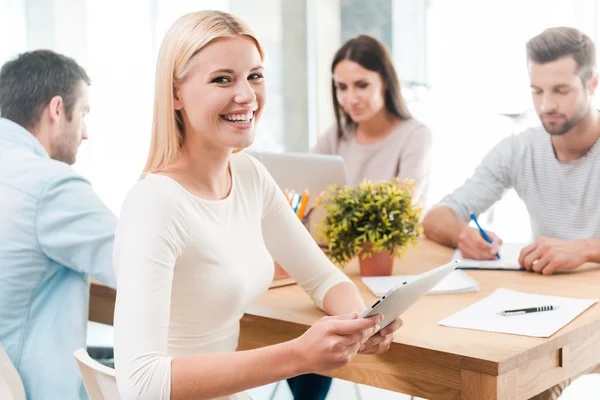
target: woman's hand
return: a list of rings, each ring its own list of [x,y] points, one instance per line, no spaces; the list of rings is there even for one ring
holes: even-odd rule
[[[388,350],[394,337],[394,332],[400,328],[403,324],[402,319],[398,318],[376,334],[369,338],[359,351],[359,354],[380,354]]]
[[[362,346],[379,328],[378,324],[383,320],[383,316],[379,314],[373,317],[364,319],[357,319],[357,312],[345,315],[323,317],[301,336],[293,341],[299,363],[299,374],[308,373],[321,373],[342,367],[349,363],[355,356]]]

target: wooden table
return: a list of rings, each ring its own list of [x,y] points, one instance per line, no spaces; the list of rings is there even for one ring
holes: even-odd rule
[[[404,326],[396,332],[395,339],[389,351],[381,356],[357,356],[348,366],[330,373],[334,377],[430,399],[466,399],[470,400],[527,399],[568,378],[578,374],[600,362],[600,305],[594,305],[550,338],[545,339],[461,329],[439,326],[437,322],[490,294],[499,287],[534,293],[582,298],[600,298],[600,269],[593,266],[574,273],[546,276],[523,272],[487,271],[468,271],[469,275],[479,282],[482,290],[477,293],[425,296],[403,314]],[[240,349],[250,349],[274,344],[297,337],[323,315],[297,284],[270,290],[248,310],[241,323]],[[424,239],[417,250],[410,250],[405,259],[396,261],[394,274],[416,274],[446,262],[451,258],[451,250]],[[114,305],[114,291],[93,283],[91,291],[90,320],[111,324]],[[344,269],[356,283],[368,303],[376,299],[361,282],[356,261]]]

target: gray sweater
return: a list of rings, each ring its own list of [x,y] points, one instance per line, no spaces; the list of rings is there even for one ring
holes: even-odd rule
[[[355,186],[364,179],[375,181],[390,180],[397,176],[401,181],[405,178],[414,179],[415,189],[413,200],[426,207],[430,170],[430,161],[432,141],[432,135],[430,130],[414,118],[400,123],[389,135],[377,143],[369,145],[360,144],[356,142],[353,131],[346,131],[342,138],[338,137],[336,124],[326,130],[319,138],[312,152],[320,154],[330,154],[343,156],[349,185]]]
[[[473,176],[451,194],[442,199],[441,203],[452,208],[464,221],[468,221],[470,213],[480,214],[500,199],[508,189],[513,188],[524,202],[529,213],[534,239],[544,236],[565,240],[587,239],[600,237],[600,140],[598,140],[585,156],[574,161],[562,162],[556,159],[550,135],[540,126],[506,138],[492,149],[477,168]]]

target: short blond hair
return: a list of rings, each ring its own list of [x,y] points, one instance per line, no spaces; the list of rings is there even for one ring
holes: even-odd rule
[[[183,124],[180,113],[174,109],[174,91],[175,85],[182,82],[193,67],[196,54],[207,45],[217,39],[247,36],[254,40],[262,60],[264,56],[263,49],[250,27],[241,19],[228,13],[220,11],[201,11],[184,15],[175,21],[166,34],[160,47],[156,69],[154,107],[151,143],[148,158],[142,176],[161,169],[173,162],[181,150],[184,137]]]

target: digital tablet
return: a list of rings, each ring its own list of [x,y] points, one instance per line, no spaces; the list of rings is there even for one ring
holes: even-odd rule
[[[405,282],[393,288],[377,300],[360,315],[359,318],[366,318],[380,313],[384,315],[384,320],[379,324],[381,330],[391,323],[418,300],[455,269],[460,264],[460,260],[454,260],[449,263],[438,267],[424,273],[409,282]]]

